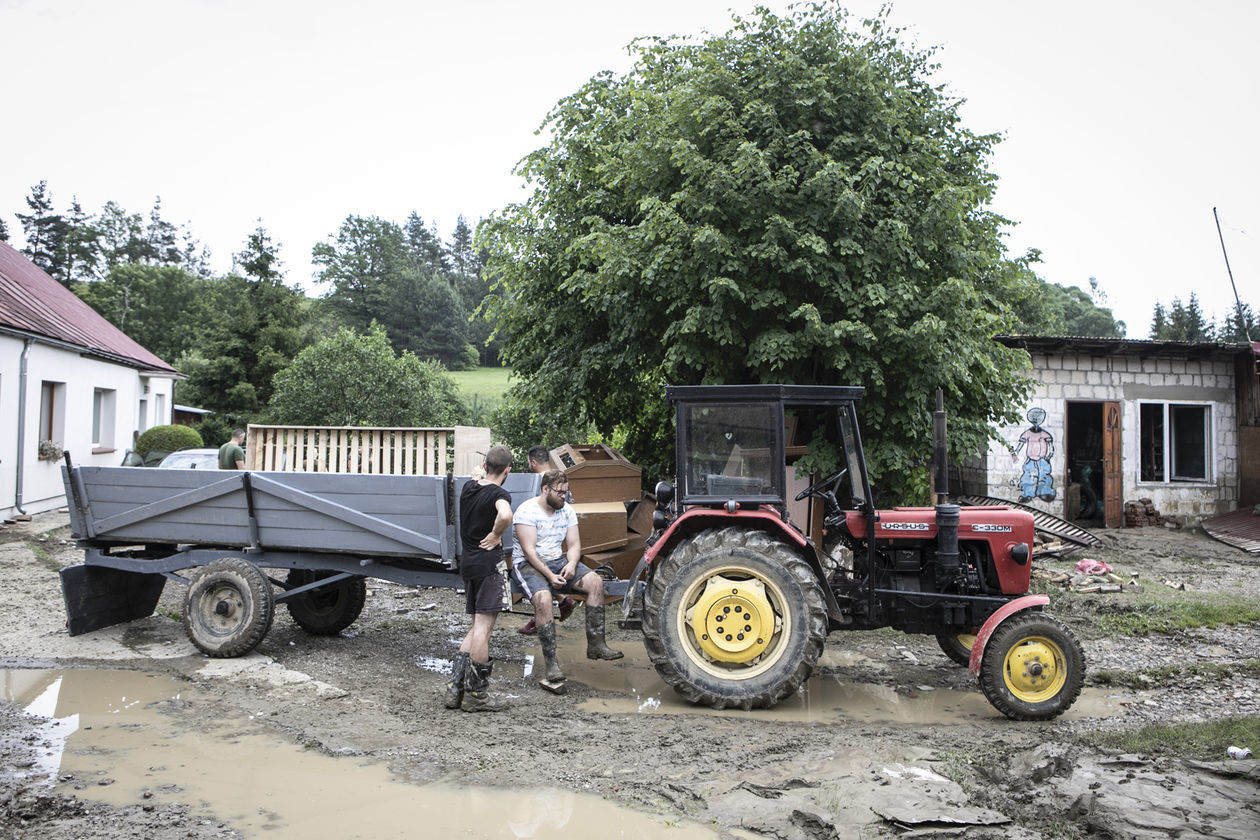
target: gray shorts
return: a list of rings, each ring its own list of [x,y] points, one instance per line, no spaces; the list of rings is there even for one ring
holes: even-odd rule
[[[578,591],[574,585],[593,570],[578,561],[573,577],[567,581],[564,587],[557,589],[551,587],[547,581],[527,560],[513,566],[513,575],[520,586],[526,598],[531,599],[536,592],[549,590],[555,594],[565,594]],[[554,574],[558,574],[567,563],[567,558],[563,556],[544,562]]]

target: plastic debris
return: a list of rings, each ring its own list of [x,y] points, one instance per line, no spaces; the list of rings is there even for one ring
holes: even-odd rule
[[[1249,748],[1234,746],[1230,746],[1227,750],[1227,755],[1232,759],[1245,759],[1251,757],[1252,753]]]
[[[1078,562],[1075,567],[1076,571],[1081,574],[1098,575],[1103,575],[1112,572],[1112,567],[1101,561],[1086,558]]]

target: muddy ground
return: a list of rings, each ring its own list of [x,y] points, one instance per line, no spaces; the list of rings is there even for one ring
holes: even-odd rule
[[[804,694],[769,711],[716,713],[683,705],[651,672],[638,632],[615,630],[616,606],[609,608],[610,643],[627,654],[622,662],[592,663],[582,656],[581,610],[561,627],[561,657],[571,679],[566,697],[542,692],[532,673],[537,641],[514,632],[529,616],[505,615],[494,633],[495,690],[507,696],[512,711],[496,715],[449,712],[440,705],[443,674],[466,626],[460,598],[451,590],[413,589],[373,580],[362,617],[339,637],[307,636],[282,611],[257,652],[237,660],[210,660],[195,652],[178,621],[183,591],[170,584],[155,616],[71,639],[66,633],[56,568],[82,558],[68,538],[65,514],[46,514],[0,531],[0,668],[121,668],[175,675],[193,682],[205,700],[174,715],[252,714],[279,737],[347,760],[376,759],[410,781],[588,792],[631,808],[707,825],[719,836],[789,838],[928,836],[1005,837],[1260,837],[1260,775],[1253,760],[1201,763],[1107,752],[1094,745],[1100,731],[1260,713],[1260,679],[1244,676],[1225,683],[1201,678],[1135,691],[1092,684],[1069,713],[1051,723],[1017,723],[999,716],[983,699],[974,678],[944,658],[933,639],[881,632],[832,634],[819,671]],[[0,702],[0,838],[240,837],[241,831],[206,808],[147,803],[118,807],[96,803],[75,779],[46,779],[31,770],[41,739],[30,717]],[[1082,557],[1095,557],[1149,588],[1173,584],[1260,600],[1260,559],[1195,533],[1157,529],[1106,531],[1102,547],[1038,566],[1065,570]],[[1257,624],[1134,639],[1101,637],[1088,620],[1067,618],[1084,644],[1089,672],[1179,663],[1242,663],[1256,659],[1260,636]],[[1135,596],[1121,592],[1094,596],[1118,600]],[[583,837],[608,836],[596,826]]]

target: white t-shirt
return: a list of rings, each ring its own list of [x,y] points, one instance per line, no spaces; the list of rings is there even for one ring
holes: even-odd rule
[[[577,517],[571,506],[567,504],[558,511],[545,510],[536,497],[531,497],[521,504],[515,512],[513,520],[514,526],[533,526],[536,530],[535,554],[541,560],[552,560],[562,556],[562,545],[569,527],[577,525]],[[527,562],[518,538],[514,543],[513,552],[513,564],[518,565]]]

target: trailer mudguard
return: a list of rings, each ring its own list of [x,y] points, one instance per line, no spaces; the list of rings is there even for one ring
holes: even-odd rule
[[[969,667],[969,672],[973,674],[979,674],[985,648],[993,632],[1005,619],[1018,612],[1028,609],[1045,606],[1049,603],[1049,596],[1042,594],[1037,595],[1027,595],[1014,599],[1001,607],[989,617],[978,632],[970,654]]]
[[[109,626],[153,615],[167,579],[163,575],[132,572],[100,566],[72,565],[61,569],[60,574],[63,597],[66,606],[68,634],[76,636]]]

